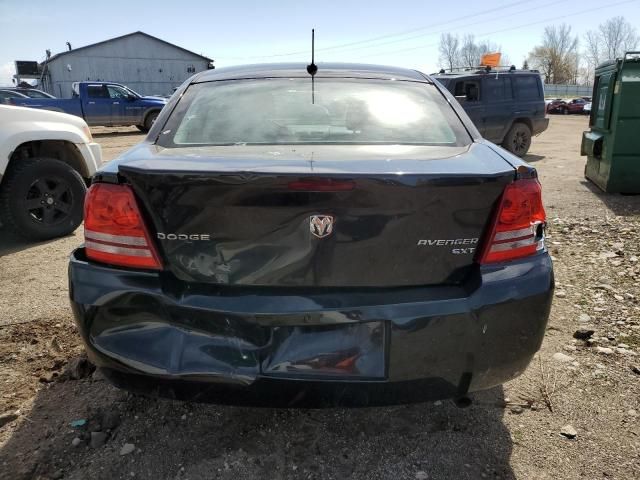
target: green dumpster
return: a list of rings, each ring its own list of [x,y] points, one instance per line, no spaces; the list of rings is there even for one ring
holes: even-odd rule
[[[589,126],[590,130],[583,133],[581,148],[581,154],[588,157],[584,175],[605,192],[614,193],[640,193],[640,52],[627,52],[623,58],[604,63],[596,69]]]

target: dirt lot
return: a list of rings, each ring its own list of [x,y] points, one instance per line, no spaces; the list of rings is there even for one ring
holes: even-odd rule
[[[583,179],[584,159],[579,156],[580,133],[587,126],[585,117],[553,117],[548,131],[535,140],[528,160],[540,170],[550,225],[548,243],[555,262],[557,282],[556,296],[543,349],[523,376],[501,387],[474,396],[473,406],[461,410],[448,401],[387,408],[310,410],[271,410],[200,405],[135,397],[110,387],[97,373],[78,380],[64,379],[65,367],[82,352],[67,301],[66,260],[71,249],[81,242],[80,230],[74,236],[41,244],[24,244],[0,229],[0,416],[0,479],[44,478],[95,479],[137,478],[142,479],[358,478],[431,479],[623,479],[640,478],[640,264],[640,196],[602,195]],[[122,129],[114,133],[104,130],[96,134],[108,160],[143,137],[132,130]],[[589,342],[572,338],[578,329],[594,331]],[[560,433],[568,425],[576,430],[572,440]],[[122,456],[123,445],[132,444],[135,451]],[[85,426],[71,427],[72,420],[87,419]],[[107,435],[94,435],[92,447],[91,431],[101,431]]]

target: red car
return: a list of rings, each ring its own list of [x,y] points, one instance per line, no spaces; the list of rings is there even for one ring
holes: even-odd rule
[[[572,114],[580,114],[584,113],[584,106],[588,103],[585,99],[581,98],[577,98],[568,102],[560,99],[552,100],[547,106],[547,113]]]

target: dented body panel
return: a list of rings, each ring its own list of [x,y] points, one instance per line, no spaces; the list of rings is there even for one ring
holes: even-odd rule
[[[523,372],[543,340],[553,289],[552,263],[546,253],[512,264],[477,268],[463,285],[403,288],[353,289],[302,289],[185,285],[170,274],[137,272],[87,263],[80,248],[73,254],[69,270],[71,303],[91,359],[117,384],[132,390],[187,400],[278,406],[380,405],[459,396],[498,385]]]

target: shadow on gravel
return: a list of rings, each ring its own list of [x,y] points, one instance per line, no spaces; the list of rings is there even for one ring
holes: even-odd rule
[[[136,129],[137,130],[122,132],[124,131],[101,132],[92,132],[92,136],[95,138],[123,137],[132,136],[137,136],[144,137],[146,134]]]
[[[536,162],[542,160],[546,158],[547,157],[543,155],[533,154],[528,154],[524,155],[523,159],[525,162],[530,163]]]
[[[2,428],[10,437],[0,452],[0,478],[16,480],[31,478],[98,479],[190,479],[213,478],[234,480],[251,479],[387,479],[515,479],[510,463],[512,440],[503,422],[503,389],[499,388],[477,394],[471,407],[459,410],[450,401],[380,408],[308,410],[286,410],[226,407],[136,397],[116,389],[99,377],[82,380],[52,383],[38,393],[32,408],[26,415]],[[90,446],[90,429],[106,432],[106,444],[95,447]],[[121,456],[121,449],[126,442],[135,445],[135,451]],[[84,427],[74,428],[69,423],[81,419],[88,421]],[[75,437],[81,440],[79,445],[71,446]],[[109,417],[110,431],[104,424]]]
[[[56,241],[58,239],[53,239],[44,241],[36,242],[26,240],[16,235],[10,230],[0,224],[0,257],[31,248],[37,246],[42,245]]]
[[[580,182],[595,195],[598,199],[604,203],[606,207],[616,215],[621,216],[636,216],[640,215],[640,194],[632,195],[625,195],[614,193],[606,193],[601,190],[595,185],[587,179],[584,179]]]

